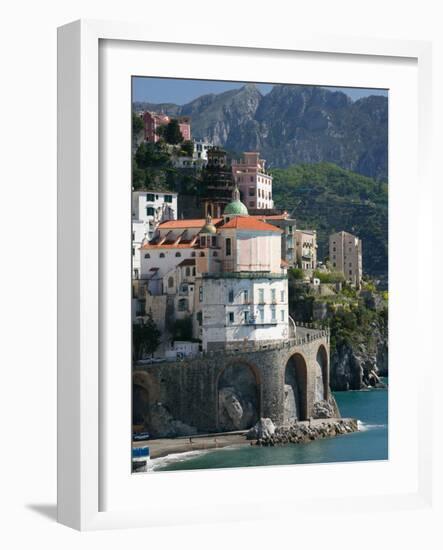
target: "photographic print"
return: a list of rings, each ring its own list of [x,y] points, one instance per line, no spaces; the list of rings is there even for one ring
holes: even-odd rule
[[[132,77],[132,453],[133,473],[219,468],[376,460],[388,460],[388,90],[376,89],[334,88],[325,86],[194,80],[138,76]]]

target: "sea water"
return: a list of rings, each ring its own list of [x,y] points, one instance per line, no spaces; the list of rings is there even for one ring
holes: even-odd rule
[[[351,417],[359,419],[359,432],[316,441],[305,444],[294,444],[278,447],[260,447],[247,445],[228,447],[214,451],[200,451],[170,456],[153,463],[153,470],[162,471],[220,468],[228,468],[252,466],[322,463],[388,459],[388,389],[369,389],[359,391],[335,392],[334,395],[338,404],[342,417]]]

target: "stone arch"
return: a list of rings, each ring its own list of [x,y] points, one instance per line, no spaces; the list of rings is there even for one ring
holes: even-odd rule
[[[156,379],[149,373],[142,371],[134,371],[132,378],[132,410],[133,424],[144,424],[149,430],[150,418],[151,406],[160,400],[160,388]]]
[[[308,420],[308,373],[307,362],[305,358],[302,354],[297,352],[290,356],[285,367],[284,394],[284,422],[288,423],[295,420]]]
[[[216,386],[217,428],[222,431],[244,430],[253,426],[261,416],[261,378],[258,368],[254,365],[244,361],[238,360],[229,363],[221,369],[216,378]]]
[[[323,399],[326,400],[329,398],[329,372],[328,355],[324,345],[322,343],[317,350],[316,358],[316,362],[319,366],[321,371],[322,376],[323,390]]]

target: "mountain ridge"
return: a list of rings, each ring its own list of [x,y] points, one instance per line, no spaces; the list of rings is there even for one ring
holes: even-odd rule
[[[269,167],[283,168],[296,164],[307,163],[332,162],[341,167],[381,181],[388,181],[387,141],[388,137],[388,102],[385,96],[371,95],[354,101],[342,91],[333,91],[318,86],[276,85],[264,96],[252,83],[240,88],[216,94],[205,94],[183,105],[163,103],[133,102],[133,110],[162,111],[172,116],[186,115],[191,117],[192,136],[196,138],[206,139],[237,153],[249,150],[259,150],[263,158],[267,159]]]

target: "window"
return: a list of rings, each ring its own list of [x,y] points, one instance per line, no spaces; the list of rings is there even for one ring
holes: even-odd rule
[[[199,287],[199,301],[202,302],[203,300],[203,287]]]
[[[152,207],[147,207],[146,210],[146,215],[149,216],[154,216],[155,212],[154,208]]]
[[[264,289],[259,289],[259,303],[264,303]]]
[[[200,257],[205,257],[205,253],[204,252],[200,252]]]
[[[352,275],[352,270],[349,270],[349,275]]]
[[[285,291],[282,290],[281,293],[281,302],[285,302]]]
[[[244,322],[247,323],[249,322],[249,311],[244,311],[243,314]]]
[[[285,320],[285,311],[283,310],[281,310],[281,321],[284,322]]]
[[[169,277],[168,280],[168,288],[172,288],[174,285],[174,281],[173,277]]]
[[[254,181],[254,177],[252,176],[250,176],[250,181],[253,182]]]
[[[229,321],[230,323],[234,323],[234,312],[229,312]]]
[[[248,301],[248,290],[243,290],[242,294],[243,296],[243,303],[248,303],[249,299]]]
[[[275,307],[271,307],[271,320],[274,321],[276,320],[276,309]]]
[[[218,237],[214,236],[212,238],[212,245],[214,248],[217,244],[217,238]]]
[[[333,267],[336,267],[336,263],[334,261],[333,263]]]
[[[249,196],[255,196],[255,188],[253,187],[249,187]]]
[[[150,254],[148,253],[147,252],[144,256],[145,259],[149,259],[150,258]]]
[[[260,308],[259,310],[260,322],[264,323],[264,308]]]
[[[186,267],[185,274],[186,277],[189,277],[190,275],[190,268],[188,267]]]
[[[191,257],[195,257],[196,255],[195,251],[194,251],[191,253]]]
[[[172,203],[173,198],[172,195],[164,195],[164,201],[168,203]]]
[[[230,288],[228,295],[228,299],[229,303],[233,303],[234,301],[234,291],[231,289]]]
[[[194,276],[196,276],[196,269],[194,266],[192,269],[192,276],[196,277]]]
[[[333,252],[336,252],[336,247],[333,247]]]
[[[218,255],[217,251],[214,251],[213,253],[213,257],[217,257]]]
[[[180,252],[176,252],[175,257],[181,257],[181,253]]]
[[[200,239],[200,244],[202,247],[206,247],[206,236],[201,236]]]
[[[163,252],[159,254],[160,259],[161,258],[164,258],[165,256],[165,255]]]
[[[225,240],[226,252],[226,256],[231,256],[231,240],[232,239],[228,238]]]
[[[183,298],[178,301],[178,310],[181,311],[187,311],[188,307],[188,300],[185,298]]]
[[[148,193],[146,196],[146,201],[149,202],[154,202],[155,198],[154,194]]]
[[[132,248],[132,256],[136,255],[135,254],[135,250],[136,249]]]
[[[272,303],[275,303],[276,299],[276,291],[275,289],[271,289],[271,299]]]

